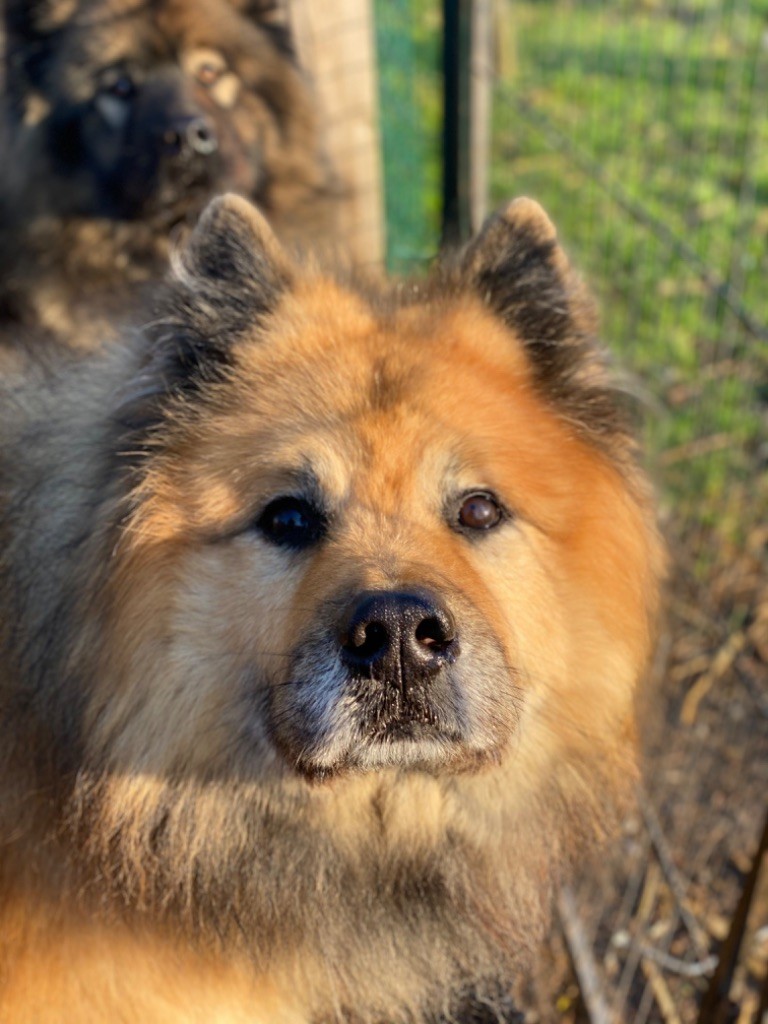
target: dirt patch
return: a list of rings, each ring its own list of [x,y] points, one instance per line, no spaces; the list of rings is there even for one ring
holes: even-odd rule
[[[634,1024],[694,1024],[732,923],[762,832],[768,795],[768,525],[762,522],[749,529],[739,545],[712,536],[705,538],[673,537],[675,565],[669,589],[668,609],[644,717],[646,757],[645,780],[637,812],[627,820],[612,864],[582,881],[573,892],[577,935],[572,934],[574,922],[566,930],[598,977],[598,992],[587,996],[585,1009],[583,963],[578,982],[563,934],[555,934],[544,960],[526,1021],[544,1024],[606,1020]],[[731,1006],[722,1020],[753,1024],[768,969],[768,870],[763,869],[757,884],[730,991]]]

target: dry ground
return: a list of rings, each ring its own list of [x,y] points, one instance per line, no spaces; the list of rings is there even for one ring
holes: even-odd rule
[[[577,927],[602,989],[606,1022],[692,1024],[698,1020],[699,1007],[752,865],[768,805],[768,524],[759,523],[748,530],[738,549],[720,541],[717,558],[703,577],[695,575],[685,541],[671,545],[677,556],[645,723],[646,757],[645,780],[639,810],[627,821],[614,863],[597,878],[588,878],[576,889]],[[756,1023],[761,990],[768,971],[768,867],[763,868],[757,887],[731,991],[732,1006],[721,1022]],[[537,1000],[539,1009],[529,1014],[530,1022],[589,1022],[602,1024],[599,994],[590,1015],[585,1010],[562,936],[556,935],[543,970]]]

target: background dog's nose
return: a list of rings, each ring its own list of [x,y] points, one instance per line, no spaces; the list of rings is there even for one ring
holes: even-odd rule
[[[216,151],[218,144],[215,134],[211,126],[204,117],[199,117],[194,119],[187,125],[186,132],[186,136],[188,144],[193,151],[202,155],[208,155]]]
[[[162,140],[164,148],[167,154],[173,156],[186,153],[207,156],[215,152],[218,148],[218,143],[214,130],[207,120],[201,116],[180,118],[163,132]]]
[[[393,682],[398,685],[407,685],[412,676],[420,679],[438,672],[444,665],[453,661],[458,656],[458,643],[454,620],[449,611],[427,592],[371,591],[358,596],[342,618],[338,632],[343,662],[357,674],[362,670],[375,678]]]

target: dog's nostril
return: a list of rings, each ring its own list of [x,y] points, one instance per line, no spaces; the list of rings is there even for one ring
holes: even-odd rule
[[[174,157],[183,155],[188,158],[193,155],[206,156],[213,154],[218,148],[218,143],[214,130],[204,118],[195,117],[190,119],[186,118],[181,118],[162,132],[160,137],[162,146],[166,155]]]
[[[446,620],[444,621],[435,616],[422,619],[415,628],[415,637],[418,643],[427,648],[432,648],[437,652],[452,642],[455,637],[451,624]]]
[[[374,621],[365,623],[358,623],[343,643],[345,648],[359,658],[370,659],[385,651],[389,643],[389,633],[385,625],[380,622]]]
[[[181,151],[182,145],[182,135],[175,129],[168,129],[162,133],[162,145],[166,152],[171,155],[176,155]]]
[[[458,655],[458,642],[455,621],[447,608],[426,592],[373,591],[362,594],[342,617],[338,631],[342,659],[357,672],[361,667],[387,674],[393,678],[404,679],[410,674],[419,673],[421,678],[436,674],[445,665],[453,662]]]
[[[188,126],[186,134],[188,143],[191,149],[195,152],[202,155],[208,155],[214,152],[217,148],[217,140],[212,130],[204,120],[200,119],[192,121]]]

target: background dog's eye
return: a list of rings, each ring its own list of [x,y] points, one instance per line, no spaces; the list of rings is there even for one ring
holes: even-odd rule
[[[267,505],[257,521],[257,527],[270,542],[278,545],[297,549],[307,547],[317,542],[325,533],[327,526],[327,519],[322,511],[305,499],[289,496],[275,499]]]
[[[197,68],[196,73],[197,80],[208,89],[212,86],[219,80],[226,70],[224,66],[215,64],[211,62],[205,62]]]
[[[128,100],[135,94],[135,83],[129,74],[122,72],[110,76],[103,81],[101,87],[101,91],[122,100]]]
[[[458,522],[460,526],[473,530],[487,530],[496,526],[501,522],[503,515],[502,509],[493,497],[485,492],[468,495],[463,501],[458,511]]]

